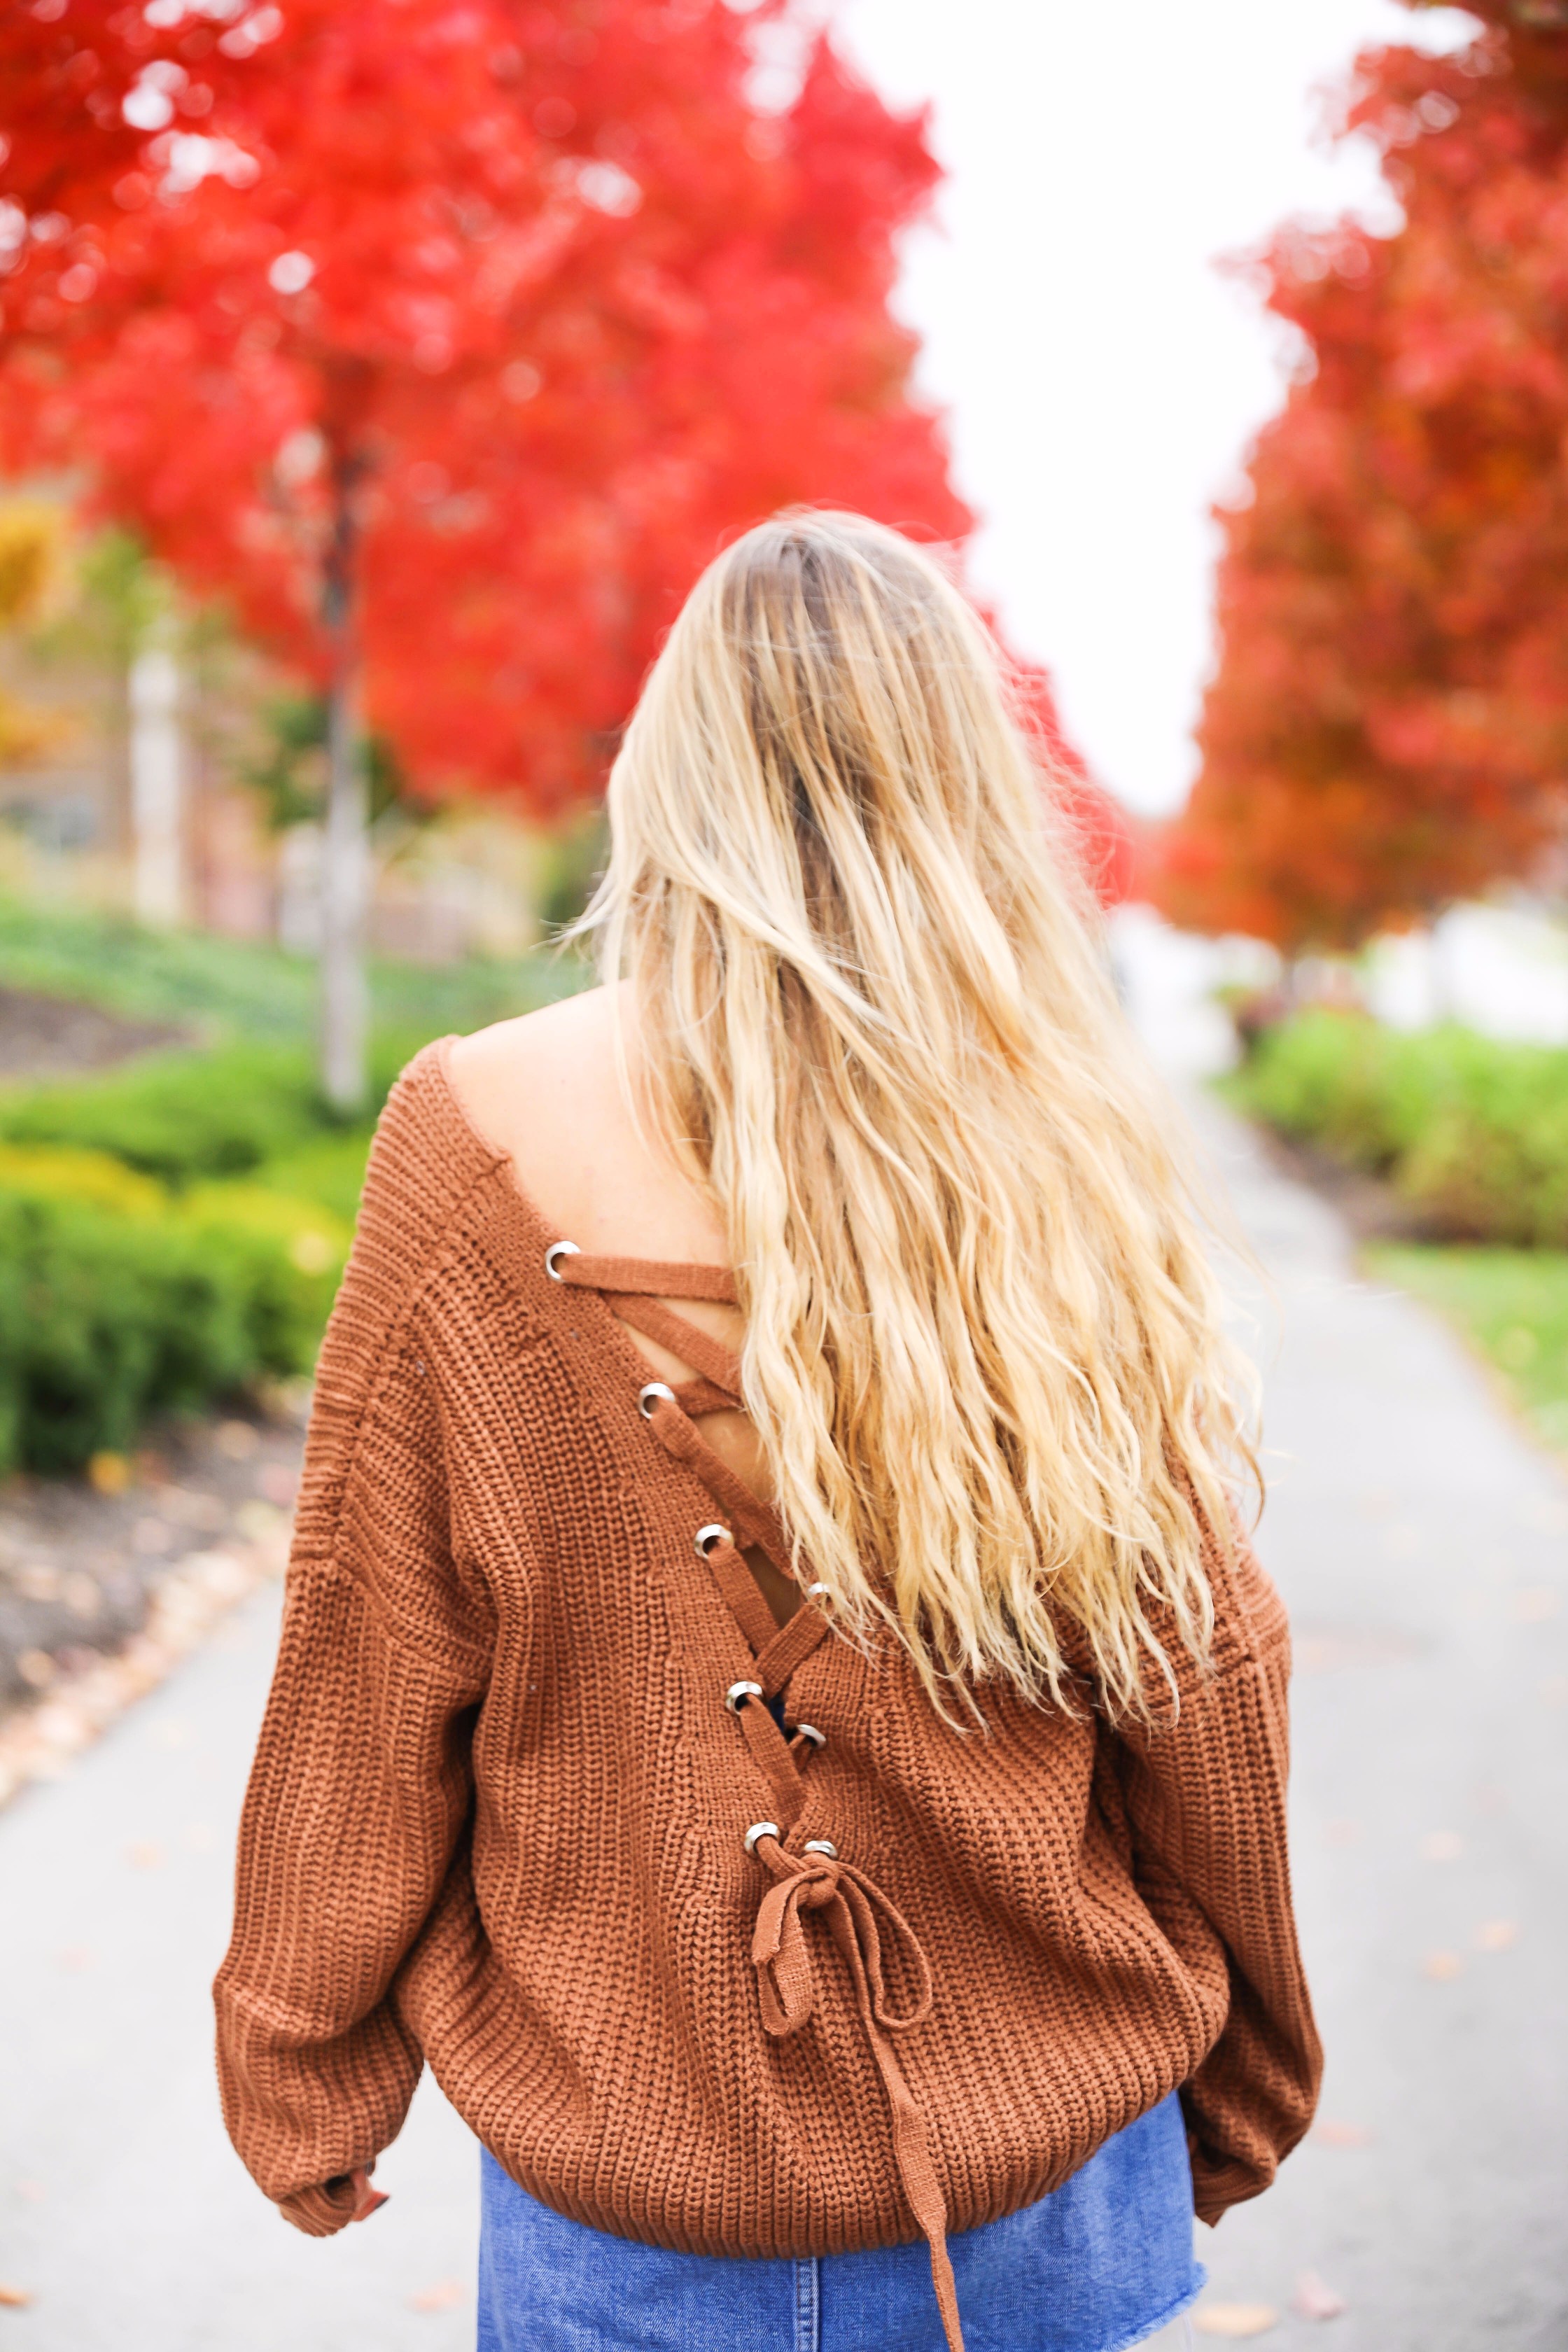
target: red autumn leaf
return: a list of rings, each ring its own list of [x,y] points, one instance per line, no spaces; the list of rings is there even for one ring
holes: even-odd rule
[[[1345,2149],[1361,2149],[1373,2145],[1373,2134],[1360,2126],[1334,2119],[1320,2118],[1311,2127],[1310,2137],[1321,2145]]]
[[[1317,2321],[1328,2320],[1342,2315],[1348,2306],[1344,2298],[1330,2286],[1314,2272],[1308,2270],[1300,2273],[1291,2300],[1291,2308],[1300,2316]]]
[[[458,2307],[465,2300],[467,2290],[461,2281],[450,2278],[440,2281],[429,2287],[416,2293],[409,2299],[410,2308],[417,2312],[433,2314]]]

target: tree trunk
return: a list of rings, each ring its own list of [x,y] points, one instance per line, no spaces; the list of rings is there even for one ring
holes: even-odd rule
[[[185,915],[183,751],[179,714],[180,675],[173,652],[154,641],[135,654],[129,672],[129,766],[134,912],[142,923],[163,927],[177,925]]]
[[[348,1114],[363,1108],[368,1087],[367,1052],[369,1016],[365,939],[370,876],[369,807],[359,727],[354,488],[357,467],[342,462],[334,467],[335,514],[325,576],[323,617],[331,649],[328,721],[328,793],[321,877],[321,1077],[324,1095],[334,1108]]]

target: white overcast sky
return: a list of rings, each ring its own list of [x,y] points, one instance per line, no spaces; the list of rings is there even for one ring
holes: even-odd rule
[[[933,101],[935,147],[949,173],[937,229],[911,239],[899,309],[924,337],[923,387],[949,410],[959,486],[984,520],[973,567],[1017,646],[1052,667],[1067,726],[1103,781],[1140,809],[1179,805],[1194,769],[1190,737],[1210,652],[1211,500],[1234,478],[1250,436],[1281,396],[1274,338],[1253,299],[1214,269],[1215,256],[1257,243],[1287,214],[1326,216],[1347,207],[1390,217],[1370,155],[1326,150],[1315,136],[1319,89],[1372,40],[1455,37],[1466,20],[1415,20],[1392,0],[838,0],[838,37],[890,101]]]

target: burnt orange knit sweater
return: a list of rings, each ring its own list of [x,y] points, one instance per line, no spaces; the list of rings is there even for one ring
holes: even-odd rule
[[[984,2224],[1050,2191],[1117,2131],[1181,2085],[1203,2218],[1263,2189],[1310,2117],[1320,2062],[1292,1922],[1285,1841],[1287,1626],[1278,1597],[1250,1557],[1216,1577],[1215,1672],[1186,1673],[1178,1722],[1138,1737],[986,1691],[987,1736],[945,1728],[893,1646],[863,1656],[809,1601],[778,1633],[732,1541],[767,1541],[766,1515],[707,1453],[692,1421],[733,1382],[723,1349],[680,1347],[704,1376],[679,1395],[652,1381],[626,1322],[662,1334],[651,1290],[729,1296],[724,1276],[564,1257],[503,1160],[468,1125],[433,1048],[405,1073],[380,1126],[354,1249],[321,1357],[278,1668],[243,1818],[235,1937],[217,1981],[219,2071],[228,2129],[261,2188],[308,2231],[341,2227],[353,2200],[335,2182],[397,2134],[424,2059],[479,2138],[532,2196],[585,2224],[681,2251],[790,2257],[892,2243]]]

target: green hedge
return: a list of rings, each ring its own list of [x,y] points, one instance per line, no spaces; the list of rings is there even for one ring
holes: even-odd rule
[[[349,1227],[324,1209],[244,1185],[204,1185],[179,1198],[107,1156],[76,1150],[0,1148],[0,1475],[19,1468],[52,1475],[80,1468],[98,1452],[125,1450],[150,1412],[200,1409],[259,1380],[307,1371],[347,1253]]]
[[[330,1112],[320,1096],[310,1055],[303,1049],[238,1044],[206,1051],[163,1053],[100,1075],[10,1088],[0,1094],[0,1140],[12,1143],[60,1145],[110,1154],[125,1165],[178,1188],[205,1178],[247,1173],[321,1141],[366,1137],[405,1055],[401,1040],[387,1040],[375,1056],[371,1104],[363,1117],[347,1122]]]
[[[178,1186],[202,1177],[246,1172],[318,1131],[322,1121],[308,1056],[292,1049],[236,1045],[212,1053],[164,1054],[91,1078],[46,1082],[0,1097],[0,1137],[8,1142],[69,1146],[111,1155],[132,1169]]]
[[[1263,1033],[1245,1066],[1226,1085],[1238,1106],[1292,1139],[1314,1144],[1344,1164],[1384,1177],[1410,1208],[1421,1229],[1434,1236],[1543,1248],[1568,1246],[1568,1050],[1500,1043],[1454,1025],[1413,1034],[1393,1031],[1360,1016],[1311,1011]]]
[[[0,984],[87,1001],[132,1018],[175,1023],[205,1042],[97,1075],[0,1088],[0,1470],[72,1471],[101,1451],[123,1451],[150,1412],[205,1406],[260,1379],[309,1371],[347,1250],[374,1117],[397,1071],[427,1039],[529,1010],[584,983],[586,967],[549,954],[431,969],[378,961],[370,971],[375,1019],[372,1097],[363,1117],[344,1123],[327,1110],[315,1084],[316,971],[307,960],[200,933],[151,931],[84,908],[25,903],[0,892]]]

